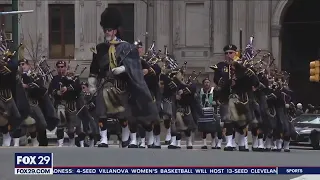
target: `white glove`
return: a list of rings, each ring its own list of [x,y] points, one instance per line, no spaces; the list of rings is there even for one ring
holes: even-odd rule
[[[114,75],[118,75],[124,72],[125,72],[125,67],[124,66],[120,66],[120,67],[113,68],[112,71]]]
[[[96,92],[97,88],[96,89],[97,79],[94,77],[89,77],[88,80],[88,89],[91,94],[94,94]]]

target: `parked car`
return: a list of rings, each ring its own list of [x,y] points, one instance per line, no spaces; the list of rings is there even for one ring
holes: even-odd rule
[[[313,149],[320,149],[320,143],[319,145],[320,137],[320,114],[304,114],[295,118],[292,122],[297,134],[297,138],[292,142],[300,144],[305,144],[309,145],[313,147]]]

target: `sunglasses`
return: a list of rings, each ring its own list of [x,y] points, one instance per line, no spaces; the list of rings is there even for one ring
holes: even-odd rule
[[[19,66],[24,66],[26,64],[24,63],[20,63]]]
[[[64,66],[57,66],[57,68],[64,68]]]
[[[234,52],[225,52],[225,54],[232,54],[236,52]]]
[[[104,31],[106,32],[110,32],[114,30],[113,28],[105,28]]]

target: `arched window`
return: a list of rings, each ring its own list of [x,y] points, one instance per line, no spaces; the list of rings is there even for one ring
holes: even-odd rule
[[[116,4],[108,4],[108,7],[116,8],[121,12],[123,20],[123,22],[122,26],[120,30],[121,37],[122,39],[131,43],[133,43],[135,39],[134,34],[134,4],[132,3],[118,3]]]

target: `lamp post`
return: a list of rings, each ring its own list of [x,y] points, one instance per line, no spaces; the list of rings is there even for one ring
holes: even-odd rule
[[[19,38],[18,40],[19,32],[18,18],[18,14],[13,14],[12,17],[12,33],[13,47],[15,47],[15,48],[19,46]],[[19,0],[12,0],[12,11],[18,11],[19,5]],[[14,56],[14,60],[17,60],[18,56]]]

